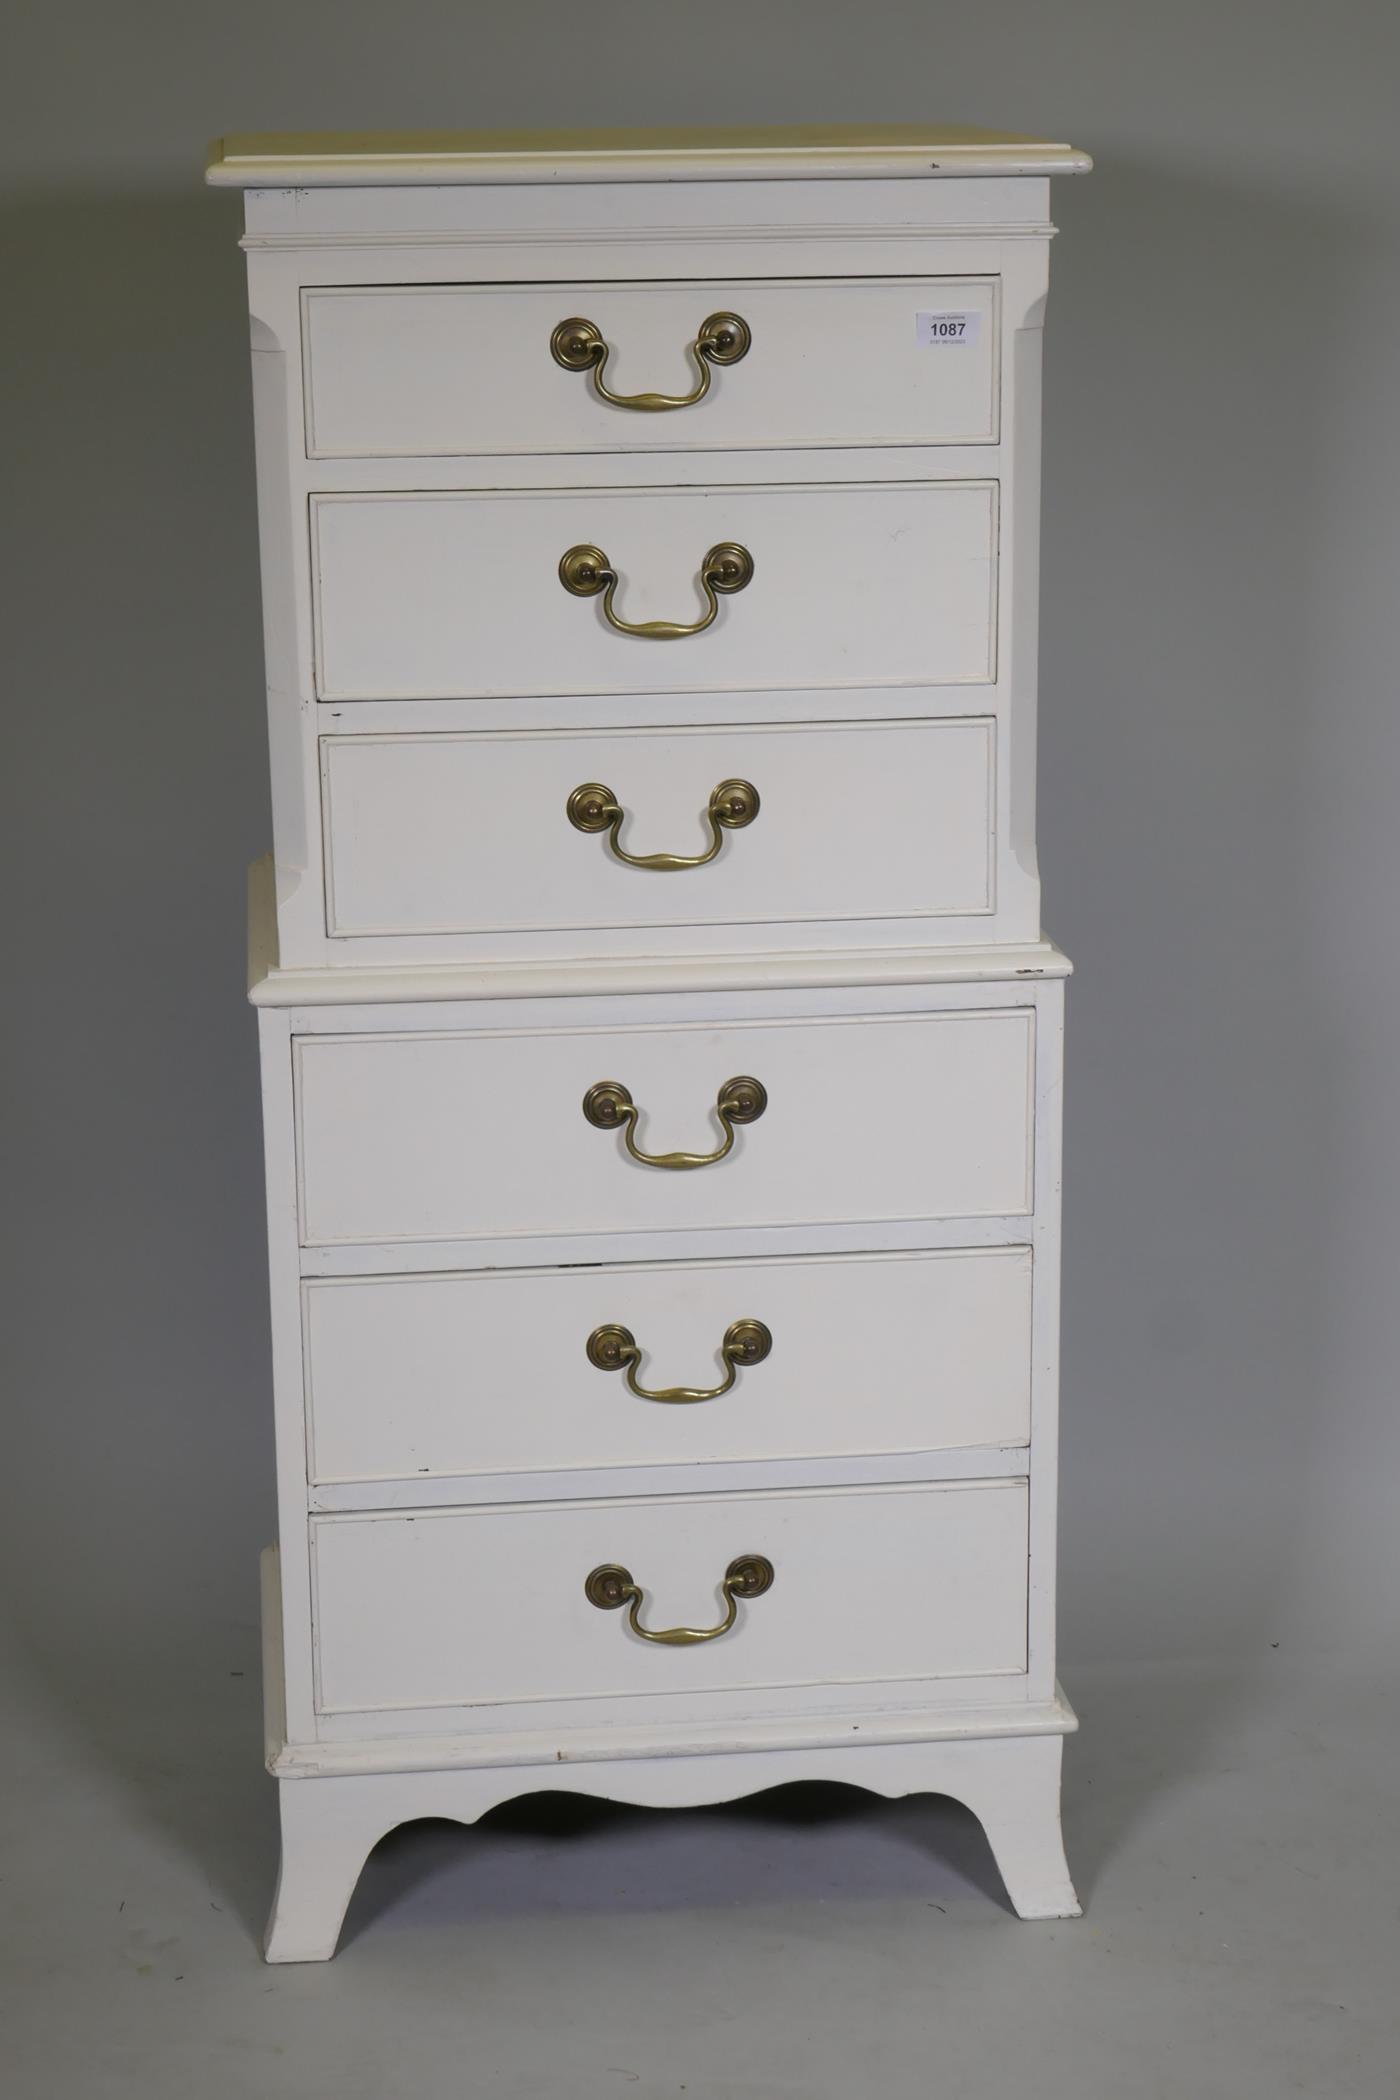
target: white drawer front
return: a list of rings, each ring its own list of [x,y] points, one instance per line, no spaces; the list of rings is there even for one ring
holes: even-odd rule
[[[780,282],[622,283],[530,286],[438,285],[307,289],[303,294],[303,347],[308,452],[312,458],[989,442],[997,433],[997,281],[983,278]],[[692,406],[657,413],[611,406],[596,393],[591,374],[566,370],[551,355],[551,335],[559,322],[578,316],[593,322],[610,349],[603,380],[612,393],[690,394],[699,376],[690,350],[707,318],[731,311],[748,323],[752,341],[741,361],[711,365],[709,391]],[[934,326],[920,316],[955,316]]]
[[[351,736],[322,739],[328,931],[339,936],[829,920],[986,913],[992,907],[993,719],[976,718],[897,723],[579,734]],[[751,824],[725,833],[718,857],[703,868],[664,871],[628,867],[615,856],[607,836],[575,829],[565,810],[572,789],[594,781],[610,788],[627,815],[618,843],[632,854],[701,855],[713,841],[706,813],[713,790],[735,777],[757,788],[761,808]]]
[[[303,1037],[296,1044],[301,1234],[305,1244],[588,1232],[668,1230],[789,1223],[1020,1214],[1031,1209],[1034,1014],[1025,1008],[810,1021],[615,1029]],[[591,1126],[580,1105],[594,1084],[612,1080],[628,1088],[639,1111],[638,1145],[647,1152],[711,1152],[721,1137],[714,1106],[727,1081],[752,1075],[768,1090],[762,1119],[736,1129],[733,1150],[716,1164],[677,1172],[643,1165],[628,1157],[620,1133]]]
[[[1025,1246],[932,1253],[325,1280],[303,1287],[310,1471],[316,1483],[481,1473],[1019,1445],[1029,1438],[1031,1253]],[[677,1404],[637,1398],[621,1370],[596,1369],[585,1348],[597,1329],[625,1326],[642,1354],[634,1377],[643,1390],[712,1389],[728,1375],[721,1344],[732,1324],[759,1319],[772,1335],[771,1353],[714,1400]]]
[[[1024,1480],[500,1508],[393,1515],[321,1517],[312,1522],[319,1711],[328,1713],[807,1684],[1022,1672],[1026,1664],[1027,1494]],[[584,1597],[585,1580],[596,1565],[623,1565],[645,1593],[642,1625],[705,1627],[723,1618],[720,1587],[729,1562],[746,1554],[766,1557],[776,1577],[768,1592],[742,1604],[732,1631],[702,1646],[670,1647],[648,1643],[629,1630],[626,1611],[600,1611]]]
[[[317,696],[327,700],[780,689],[985,682],[993,675],[996,485],[981,481],[841,486],[318,495],[311,498]],[[659,641],[618,633],[605,620],[600,597],[575,597],[559,582],[559,560],[575,544],[601,548],[620,578],[615,612],[625,621],[694,623],[706,608],[698,579],[710,548],[737,541],[752,555],[755,573],[745,589],[722,598],[716,622],[700,635]]]

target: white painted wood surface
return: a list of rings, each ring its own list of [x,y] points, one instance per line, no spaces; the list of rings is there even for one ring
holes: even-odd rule
[[[786,1222],[1017,1213],[1030,1211],[1034,1014],[1028,1008],[812,1022],[647,1029],[300,1038],[295,1044],[302,1237],[309,1244],[625,1229],[659,1232]],[[770,1097],[762,1119],[736,1130],[732,1152],[716,1164],[676,1173],[629,1158],[620,1134],[592,1127],[582,1113],[583,1096],[598,1082],[621,1081],[640,1109],[637,1145],[649,1153],[712,1152],[723,1138],[714,1105],[731,1077],[758,1077]]]
[[[612,1730],[579,1761],[535,1748],[533,1765],[493,1757],[461,1762],[462,1739],[443,1741],[437,1766],[396,1765],[381,1747],[378,1768],[299,1770],[277,1749],[281,1719],[274,1696],[283,1671],[277,1641],[276,1554],[269,1551],[263,1563],[265,1677],[275,1693],[269,1703],[269,1763],[278,1769],[283,1857],[264,1949],[270,1962],[324,1961],[334,1954],[346,1909],[368,1853],[383,1835],[405,1821],[440,1817],[470,1823],[532,1783],[567,1781],[568,1790],[655,1807],[687,1806],[749,1794],[793,1780],[832,1779],[892,1797],[921,1793],[948,1795],[963,1802],[981,1820],[1013,1905],[1025,1920],[1079,1916],[1080,1907],[1068,1874],[1060,1832],[1059,1799],[1063,1738],[1078,1722],[1060,1692],[1046,1706],[1013,1714],[975,1707],[889,1724],[877,1715],[818,1740],[785,1742],[775,1729],[749,1729],[749,1742],[657,1746],[651,1755],[636,1754],[629,1731]]]
[[[979,1444],[1024,1445],[1030,1430],[1032,1260],[1028,1247],[1007,1247],[925,1254],[638,1265],[567,1271],[490,1271],[308,1281],[303,1288],[309,1478],[317,1485],[517,1471],[730,1463],[829,1454],[928,1452]],[[740,1372],[733,1390],[713,1402],[670,1404],[638,1399],[620,1374],[599,1372],[584,1355],[587,1338],[600,1325],[624,1324],[644,1354],[636,1379],[645,1388],[711,1387],[726,1376],[720,1348],[727,1327],[740,1318],[761,1318],[774,1338],[770,1357]]]
[[[994,677],[996,486],[990,482],[903,485],[542,491],[491,490],[318,495],[311,506],[317,696],[323,700],[630,692],[987,682]],[[660,643],[615,631],[604,619],[601,599],[574,597],[559,582],[558,562],[576,544],[601,548],[620,578],[615,611],[621,621],[695,623],[707,609],[698,579],[710,548],[730,541],[749,550],[756,572],[745,589],[722,599],[716,622],[703,633]]]
[[[1026,1483],[1000,1480],[897,1487],[554,1504],[318,1517],[312,1521],[318,1710],[325,1713],[606,1698],[666,1698],[673,1692],[1023,1672],[1026,1659]],[[644,1591],[643,1626],[707,1628],[724,1620],[721,1578],[736,1556],[762,1554],[776,1570],[772,1590],[739,1606],[737,1623],[723,1638],[687,1648],[652,1644],[630,1629],[627,1612],[600,1611],[584,1597],[584,1581],[595,1566],[621,1563]]]
[[[258,187],[245,195],[243,250],[261,260],[294,257],[303,284],[380,283],[398,278],[402,269],[381,267],[386,255],[405,265],[425,281],[443,281],[441,249],[489,244],[494,268],[467,273],[484,282],[573,282],[743,276],[778,281],[831,272],[842,277],[930,273],[919,251],[932,237],[958,245],[959,257],[931,274],[979,272],[984,248],[1000,248],[991,266],[1015,270],[1011,241],[1043,243],[1052,237],[1049,181],[1036,171],[997,179],[971,173],[952,184],[871,174],[857,184],[835,183],[792,170],[775,178],[695,184],[640,177],[633,183],[536,188],[530,184],[311,186],[294,193]],[[722,239],[741,250],[746,266],[715,253]],[[618,244],[625,244],[625,272],[617,273]],[[598,251],[612,245],[611,265]]]
[[[996,722],[995,911],[943,915],[939,944],[1035,940],[1040,926],[1034,847],[1034,591],[1037,524],[1038,344],[1045,288],[1046,183],[971,177],[954,184],[889,181],[456,187],[249,193],[250,264],[280,949],[284,966],[319,969],[457,958],[509,963],[550,956],[550,931],[329,934],[323,871],[319,728],[368,734],[774,722],[984,713]],[[508,487],[522,497],[600,487],[617,497],[663,486],[683,491],[903,489],[930,480],[996,488],[998,557],[992,633],[972,686],[947,682],[941,644],[897,683],[799,681],[757,687],[728,675],[712,686],[687,674],[610,690],[564,672],[557,687],[409,697],[404,682],[311,709],[318,644],[307,525],[319,499],[458,495]],[[882,285],[890,297],[885,338],[868,346],[882,373],[907,366],[912,338],[928,372],[922,393],[949,387],[948,361],[982,354],[978,345],[919,346],[916,329],[930,283],[985,284],[996,296],[992,381],[999,442],[708,445],[684,437],[689,411],[642,417],[608,409],[619,433],[600,449],[318,457],[306,420],[302,310],[321,295],[529,294],[543,285],[618,285],[648,304],[677,290],[678,265],[687,284],[789,287],[838,280],[843,298]],[[793,920],[780,945],[822,954],[853,940],[860,949],[902,944],[904,919],[828,920]],[[596,601],[574,601],[596,639],[618,643],[635,663],[708,645],[697,661],[713,667],[750,586],[695,645],[631,643],[600,628]],[[687,952],[718,957],[762,949],[764,933],[732,919],[723,927],[695,924]],[[406,332],[383,363],[379,392],[397,402],[416,396]],[[644,928],[597,928],[597,956],[647,953]],[[830,386],[827,404],[884,399],[884,386]],[[693,567],[677,580],[699,609]]]
[[[1053,144],[912,133],[237,142],[210,180],[246,183],[272,764],[276,864],[254,910],[252,990],[262,1034],[280,1521],[266,1583],[269,1760],[282,1796],[284,1855],[268,1958],[325,1959],[367,1847],[411,1815],[475,1816],[550,1770],[609,1797],[674,1806],[810,1775],[958,1795],[982,1817],[1022,1915],[1074,1914],[1058,1829],[1060,1737],[1074,1723],[1054,1684],[1062,957],[1039,936],[1034,787],[1040,345],[1051,170],[1088,164]],[[726,306],[748,316],[755,347],[691,408],[647,417],[603,405],[547,352],[553,322],[579,311],[605,328],[617,387],[680,389],[697,320]],[[555,576],[566,546],[596,540],[620,573],[624,618],[696,618],[700,557],[728,537],[752,547],[756,575],[703,636],[656,644],[616,634]],[[632,851],[699,851],[712,787],[752,778],[763,807],[704,870],[628,870],[564,818],[568,790],[599,778],[619,795]],[[589,1084],[621,1080],[639,1103],[643,1147],[710,1149],[721,1083],[749,1072],[770,1101],[723,1162],[678,1175],[639,1165],[580,1112]],[[582,1595],[590,1566],[622,1560],[647,1592],[644,1623],[714,1623],[729,1558],[766,1552],[778,1575],[720,1639],[684,1650],[649,1645]],[[774,1351],[719,1398],[679,1408],[642,1399],[584,1357],[590,1329],[616,1320],[636,1332],[648,1385],[716,1383],[724,1326],[764,1318]],[[920,341],[918,315],[968,313],[971,341]]]
[[[471,455],[994,442],[997,434],[998,279],[867,280],[842,289],[838,320],[827,281],[769,285],[742,278],[666,284],[590,283],[535,286],[447,285],[312,288],[303,294],[302,342],[308,455],[315,459]],[[752,330],[752,345],[736,365],[712,365],[705,398],[686,409],[647,413],[610,405],[587,374],[565,370],[550,353],[555,325],[575,315],[592,321],[609,348],[604,382],[612,392],[688,394],[699,379],[691,347],[707,317],[735,312]],[[919,315],[960,316],[963,339],[920,340]],[[833,328],[843,364],[867,375],[860,389],[832,389]]]
[[[797,175],[854,180],[874,177],[1081,172],[1092,166],[1088,156],[1066,144],[986,128],[932,125],[675,127],[578,130],[230,134],[212,146],[205,178],[214,186],[292,189],[294,193],[321,185],[537,183],[778,179]]]
[[[837,1252],[851,1246],[919,1249],[920,1238],[945,1248],[1031,1244],[1035,1250],[1031,1350],[1031,1510],[1029,1652],[1026,1677],[1001,1680],[1014,1704],[1049,1697],[1053,1688],[1055,1327],[1057,1232],[1060,985],[1053,981],[1032,989],[1008,984],[990,990],[1013,1009],[1029,1001],[1036,1007],[1035,1184],[1041,1195],[1034,1215],[953,1221],[946,1225],[846,1224],[755,1229],[678,1230],[665,1236],[637,1233],[331,1247],[303,1251],[309,1273],[328,1275],[485,1269],[526,1259],[540,1264],[736,1255]],[[405,1005],[395,1011],[407,1030],[464,1033],[490,1018],[597,1025],[616,1015],[653,1013],[663,1027],[726,1004],[694,993],[684,998],[523,1000],[468,1006]],[[660,1466],[645,1483],[607,1475],[606,1489],[622,1494],[700,1486],[710,1491],[784,1484],[840,1485],[843,1470],[811,1472],[812,1461],[720,1461],[700,1481]],[[334,1038],[380,1034],[383,1007],[263,1010],[271,1059],[287,1061],[296,1030]],[[814,1722],[822,1711],[866,1712],[904,1703],[898,1687],[855,1689],[848,1698],[830,1684],[811,1690],[768,1691],[764,1710]],[[517,1501],[539,1491],[525,1474],[498,1475],[453,1487],[444,1479],[435,1498],[386,1480],[379,1483],[380,1506],[424,1507],[456,1499]],[[692,1739],[712,1725],[739,1726],[750,1694],[675,1696],[666,1710],[671,1729]],[[587,1701],[540,1702],[534,1726],[575,1742],[606,1723]],[[292,1475],[307,1470],[301,1380],[279,1408],[279,1448]],[[375,1737],[402,1743],[433,1739],[441,1724],[437,1709],[382,1715]],[[926,1453],[911,1462],[892,1455],[883,1460],[885,1480],[968,1477],[970,1469]],[[294,1179],[290,1115],[268,1135],[277,1159],[271,1185],[280,1191]],[[981,1010],[990,988],[949,983],[938,999],[953,1017]],[[350,1751],[364,1726],[352,1716],[322,1716],[314,1735]],[[306,1491],[306,1500],[344,1508],[374,1507],[373,1487],[364,1483],[351,1490]],[[773,993],[747,1001],[760,1012],[810,1011],[817,995]],[[878,999],[896,1012],[921,1013],[929,993],[891,986]],[[945,1679],[941,1686],[951,1712],[977,1701],[979,1680]],[[879,1485],[880,1460],[854,1457],[844,1461],[844,1480]],[[850,991],[820,995],[822,1010],[860,1012],[871,995]],[[577,1474],[558,1473],[547,1481],[547,1494],[573,1496],[581,1488]],[[289,1565],[305,1564],[305,1527],[283,1542]],[[505,1723],[500,1755],[521,1736],[516,1724]],[[300,1324],[293,1319],[286,1347],[300,1351]],[[285,1211],[279,1196],[273,1230],[281,1235]],[[361,1768],[373,1768],[378,1754],[369,1744]]]
[[[925,1449],[804,1454],[785,1450],[781,1455],[749,1457],[740,1442],[722,1457],[620,1464],[599,1463],[491,1471],[432,1472],[405,1476],[384,1475],[307,1485],[308,1510],[315,1515],[380,1510],[411,1512],[444,1506],[463,1507],[533,1500],[566,1499],[583,1488],[598,1497],[721,1492],[734,1480],[737,1465],[748,1490],[890,1486],[934,1481],[987,1480],[1025,1476],[1028,1456],[1025,1436],[1020,1444],[973,1444]]]
[[[990,912],[993,907],[995,722],[977,717],[908,723],[712,728],[670,732],[382,737],[336,736],[322,739],[328,928],[337,937],[551,929],[580,936],[567,945],[586,953],[592,929],[902,918],[917,920]],[[706,812],[714,789],[734,777],[753,783],[761,802],[751,824],[724,834],[719,856],[703,868],[661,871],[627,866],[604,835],[580,833],[565,813],[571,790],[590,781],[610,786],[628,815],[618,842],[630,854],[702,855],[713,842]]]
[[[705,1758],[600,1761],[567,1773],[568,1790],[661,1809],[735,1798],[796,1780],[833,1780],[890,1797],[927,1793],[961,1800],[981,1821],[1013,1907],[1024,1920],[1072,1919],[1082,1914],[1066,1864],[1060,1826],[1061,1734],[1031,1734],[712,1755]],[[520,1771],[499,1767],[282,1780],[278,1785],[283,1856],[264,1948],[269,1963],[325,1961],[334,1954],[351,1895],[370,1850],[386,1832],[407,1821],[430,1818],[473,1822],[523,1789]]]
[[[284,966],[278,946],[274,864],[268,854],[249,868],[248,996],[254,1007],[280,1007],[308,1014],[331,1005],[360,1017],[378,1005],[395,1004],[423,1007],[467,1001],[515,1003],[525,999],[654,996],[695,991],[737,993],[872,988],[1017,984],[1028,986],[1066,978],[1073,966],[1050,940],[982,944],[778,947],[763,942],[747,953],[731,945],[724,951],[695,951],[693,928],[677,951],[658,955],[654,937],[635,953],[497,957],[478,953],[400,962],[388,940],[378,937],[367,960],[361,943],[353,965],[337,969]]]

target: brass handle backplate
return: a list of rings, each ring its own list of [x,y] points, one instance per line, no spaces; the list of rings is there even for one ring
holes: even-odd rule
[[[637,1371],[643,1355],[631,1331],[623,1325],[607,1324],[590,1333],[585,1346],[589,1363],[607,1372],[625,1371],[627,1387],[636,1396],[649,1401],[678,1404],[708,1401],[726,1395],[735,1385],[739,1370],[761,1364],[771,1353],[773,1336],[765,1324],[753,1318],[732,1322],[723,1338],[720,1352],[728,1373],[721,1383],[705,1389],[683,1387],[649,1390],[638,1382]]]
[[[635,1135],[639,1112],[628,1089],[620,1083],[608,1081],[595,1083],[584,1096],[582,1107],[586,1120],[597,1129],[622,1132],[628,1154],[640,1164],[670,1170],[688,1170],[723,1161],[733,1147],[736,1126],[754,1123],[765,1113],[768,1096],[758,1079],[742,1076],[727,1081],[719,1090],[715,1109],[724,1133],[723,1141],[713,1152],[698,1154],[681,1151],[652,1155],[638,1148]]]
[[[635,856],[620,844],[620,831],[626,815],[610,787],[597,782],[581,784],[567,797],[566,812],[571,825],[587,834],[608,832],[608,845],[615,858],[631,867],[652,870],[673,871],[705,866],[717,857],[723,841],[723,831],[741,829],[752,823],[760,811],[759,792],[747,781],[735,779],[721,782],[710,794],[706,812],[711,830],[711,843],[703,853],[691,856],[662,853]]]
[[[603,593],[603,615],[615,632],[636,638],[671,640],[696,636],[711,626],[719,611],[719,596],[741,592],[753,578],[754,565],[751,553],[739,543],[718,543],[707,552],[698,577],[707,601],[707,609],[696,622],[682,623],[660,620],[631,623],[618,615],[613,606],[620,579],[604,552],[596,545],[580,544],[568,549],[559,561],[558,572],[562,586],[574,596],[591,597]]]
[[[594,1568],[585,1580],[585,1596],[599,1610],[611,1611],[629,1606],[629,1626],[645,1641],[672,1646],[690,1646],[716,1639],[730,1631],[737,1620],[739,1600],[754,1600],[772,1587],[775,1577],[773,1564],[761,1555],[745,1555],[730,1562],[720,1589],[726,1603],[726,1615],[718,1625],[705,1628],[678,1627],[651,1630],[639,1623],[644,1593],[625,1567],[609,1563]]]
[[[553,359],[567,371],[592,372],[594,389],[601,400],[615,407],[646,412],[668,411],[694,405],[704,399],[710,388],[712,367],[736,365],[747,353],[753,341],[748,323],[733,313],[716,313],[705,319],[689,349],[699,375],[695,387],[686,395],[671,395],[655,392],[626,396],[613,393],[604,382],[604,371],[612,349],[594,322],[575,316],[560,322],[551,333],[550,346]]]

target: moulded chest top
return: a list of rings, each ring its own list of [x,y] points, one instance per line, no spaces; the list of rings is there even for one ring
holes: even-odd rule
[[[211,185],[244,188],[519,183],[1049,175],[1089,170],[1091,158],[1068,145],[999,131],[957,127],[900,125],[542,131],[282,134],[231,135],[213,143],[205,177]]]

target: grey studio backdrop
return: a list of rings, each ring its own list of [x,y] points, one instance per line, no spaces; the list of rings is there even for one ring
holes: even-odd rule
[[[243,1003],[243,868],[269,841],[240,201],[200,188],[205,139],[229,129],[952,119],[1067,138],[1096,154],[1098,172],[1057,185],[1047,352],[1040,831],[1048,929],[1074,956],[1067,1107],[1062,1656],[1072,1691],[1076,1661],[1394,1647],[1400,1554],[1394,1193],[1400,1179],[1396,638],[1400,213],[1392,126],[1400,21],[1385,2],[990,0],[980,6],[625,0],[484,7],[467,0],[244,0],[240,8],[30,3],[12,15],[4,123],[7,349],[5,716],[12,993],[7,1023],[5,1592],[28,1660],[75,1726],[119,1695],[169,1710],[172,1766],[220,1740],[231,1671],[255,1671],[256,1550],[272,1534],[271,1438],[254,1021]],[[220,1755],[257,1765],[244,1725]]]

